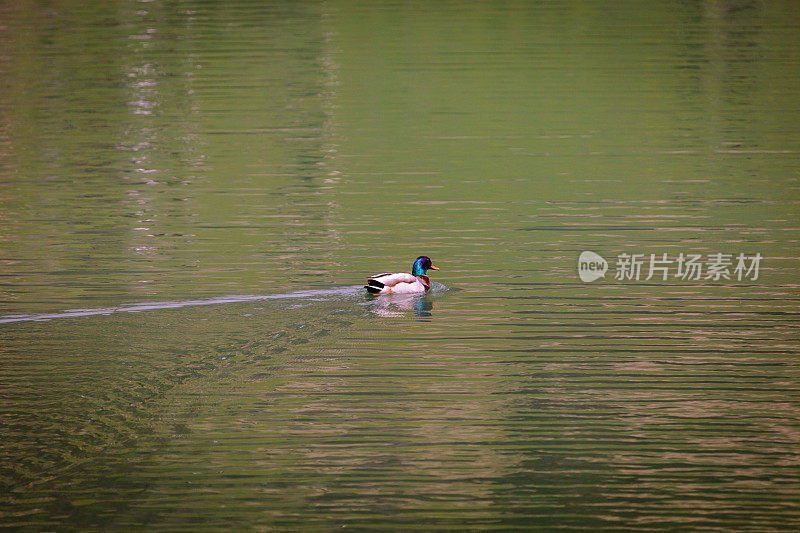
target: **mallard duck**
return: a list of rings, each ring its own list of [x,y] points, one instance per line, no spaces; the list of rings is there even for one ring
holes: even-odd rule
[[[364,286],[370,294],[380,295],[394,293],[423,293],[431,289],[431,282],[429,278],[426,274],[426,270],[440,270],[433,265],[430,258],[426,256],[419,256],[413,263],[411,274],[405,273],[386,273],[370,276]]]

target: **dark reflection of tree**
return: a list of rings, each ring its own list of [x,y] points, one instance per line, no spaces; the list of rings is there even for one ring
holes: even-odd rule
[[[760,84],[766,80],[765,75],[768,70],[763,60],[763,7],[761,2],[744,0],[709,0],[704,7],[702,26],[706,30],[704,43],[707,66],[703,71],[703,82],[707,97],[707,114],[713,140],[718,150],[725,152],[763,148],[765,139],[754,136],[753,132],[761,129],[753,127],[759,113],[762,102],[760,95]]]

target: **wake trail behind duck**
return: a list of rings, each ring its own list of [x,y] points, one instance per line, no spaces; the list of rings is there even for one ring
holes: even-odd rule
[[[363,288],[357,285],[318,290],[302,290],[283,293],[264,295],[231,295],[211,298],[179,301],[151,302],[136,303],[104,308],[80,309],[71,309],[57,312],[40,314],[10,315],[0,316],[0,324],[5,323],[32,321],[43,321],[62,318],[83,317],[97,315],[108,315],[114,313],[131,313],[158,310],[257,301],[296,299],[310,301],[340,299],[354,297],[362,295]]]

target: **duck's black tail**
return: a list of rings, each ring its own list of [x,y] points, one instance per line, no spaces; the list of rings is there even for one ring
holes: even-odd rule
[[[380,293],[385,286],[382,282],[372,278],[370,278],[364,286],[370,294],[376,294]]]

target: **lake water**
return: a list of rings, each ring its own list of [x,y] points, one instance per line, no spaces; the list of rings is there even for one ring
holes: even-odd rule
[[[800,529],[800,125],[800,11],[792,1],[709,0],[704,2],[233,2],[92,1],[11,2],[0,5],[0,527],[27,530],[364,530],[790,531]],[[360,287],[368,274],[407,270],[421,253],[434,258],[433,288],[426,296],[368,298]],[[589,250],[606,276],[591,282],[579,279],[578,257]]]

